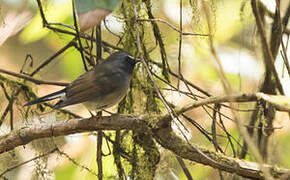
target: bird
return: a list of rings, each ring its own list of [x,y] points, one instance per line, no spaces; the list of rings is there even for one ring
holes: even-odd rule
[[[101,63],[97,65],[90,70],[81,75],[71,83],[63,89],[58,91],[39,98],[25,104],[24,106],[29,106],[51,100],[55,99],[60,98],[60,99],[53,107],[57,109],[76,104],[83,103],[88,109],[93,111],[105,109],[110,107],[120,102],[126,94],[129,87],[133,72],[136,63],[140,61],[131,56],[128,52],[123,51],[119,51],[112,54]]]

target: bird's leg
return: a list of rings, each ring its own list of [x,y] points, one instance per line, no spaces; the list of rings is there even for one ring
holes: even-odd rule
[[[92,111],[88,109],[87,109],[91,116],[91,117],[95,117],[97,115],[94,115]]]
[[[101,110],[103,111],[111,115],[117,114],[104,109]]]
[[[102,111],[98,111],[96,117],[98,118],[102,116]]]

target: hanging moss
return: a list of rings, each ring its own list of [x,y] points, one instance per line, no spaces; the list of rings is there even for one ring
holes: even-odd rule
[[[135,176],[136,179],[153,179],[156,171],[157,165],[160,159],[160,154],[156,145],[151,136],[147,134],[134,133],[133,136],[134,143],[136,144],[136,148],[137,156],[136,154],[137,164],[138,168],[137,168]]]

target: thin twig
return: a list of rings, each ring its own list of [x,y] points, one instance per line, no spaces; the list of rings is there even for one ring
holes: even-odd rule
[[[64,109],[56,109],[53,107],[55,106],[49,103],[46,103],[45,101],[44,105],[54,110],[58,110],[57,111],[70,116],[76,118],[82,118],[82,117],[68,110]]]
[[[52,85],[61,86],[66,86],[70,83],[57,82],[47,81],[39,80],[23,74],[17,73],[2,69],[0,69],[0,73],[8,74],[9,75],[23,79],[34,83],[39,85],[42,84]]]
[[[14,128],[13,117],[14,119],[13,107],[13,103],[14,105],[15,100],[18,95],[22,90],[22,88],[18,88],[15,93],[14,91],[12,95],[11,96],[11,100],[10,98],[9,103],[8,107],[9,105],[10,117],[10,130],[12,131]]]
[[[97,157],[96,159],[98,167],[98,180],[102,180],[103,178],[103,172],[102,157],[102,145],[103,137],[102,132],[100,129],[97,133]]]
[[[78,42],[80,49],[79,47],[79,51],[81,55],[82,60],[84,67],[85,70],[88,71],[88,67],[87,66],[85,57],[83,52],[83,48],[80,36],[80,31],[79,33],[77,18],[76,14],[76,10],[75,6],[74,1],[72,1],[73,13],[74,26],[75,28],[76,34],[76,38]],[[93,66],[93,64],[89,64],[92,66]],[[88,61],[89,63],[91,62],[89,61]]]
[[[126,178],[126,177],[123,166],[122,164],[120,155],[122,150],[120,152],[120,149],[122,149],[120,143],[120,131],[118,130],[117,132],[116,130],[115,141],[112,141],[113,147],[114,147],[113,149],[113,153],[114,161],[117,167],[118,175],[119,179],[121,180],[125,180]]]
[[[177,156],[176,157],[176,158],[183,170],[183,171],[187,178],[187,180],[193,180],[193,179],[185,163],[181,157]]]
[[[213,36],[211,24],[211,21],[209,12],[208,7],[205,1],[202,1],[202,7],[205,14],[208,28],[210,36],[209,35],[209,40],[211,52],[213,56],[214,57],[219,69],[218,72],[224,89],[226,94],[228,95],[232,94],[232,89],[230,84],[225,75],[225,73],[221,64],[221,61],[217,53],[214,45]],[[246,130],[243,126],[243,122],[241,118],[237,118],[239,117],[236,113],[236,112],[232,110],[231,112],[232,112],[234,119],[237,125],[237,128],[239,132],[243,137],[246,142],[249,146],[250,149],[253,154],[253,155],[257,160],[259,162],[261,169],[264,173],[267,179],[271,179],[272,177],[270,174],[269,169],[263,166],[262,167],[263,161],[263,160],[260,153],[259,153],[258,149]],[[230,104],[231,107],[235,107],[231,102]]]
[[[48,152],[41,155],[35,157],[31,159],[18,164],[14,166],[8,168],[0,174],[0,178],[1,177],[8,172],[13,170],[23,165],[33,161],[40,158],[47,156],[57,151],[57,148],[54,149]]]
[[[73,39],[72,41],[71,41],[66,45],[58,51],[53,55],[46,60],[31,73],[30,76],[33,76],[38,72],[44,67],[50,63],[57,57],[69,48],[76,45]]]
[[[159,88],[155,82],[151,72],[148,66],[148,65],[144,59],[142,53],[141,53],[140,58],[142,63],[145,68],[152,83],[154,88],[156,91],[158,96],[163,103],[168,112],[172,118],[173,119],[175,118],[174,113],[167,103]],[[137,9],[136,5],[135,0],[132,0],[132,3],[134,8],[134,12],[136,24],[135,23],[136,29],[137,37],[137,46],[138,52],[141,52],[141,41],[139,32],[138,27],[138,22],[136,21],[138,17],[137,13]]]
[[[180,12],[179,16],[180,16],[179,22],[180,20],[179,24],[180,22],[179,30],[180,28],[179,32],[180,30],[179,37],[179,41],[178,56],[178,73],[180,77],[182,77],[181,68],[181,61],[182,45],[182,39],[183,41],[182,36],[183,29],[182,25],[183,27],[182,21],[183,23],[183,12],[182,14],[183,8],[182,10],[183,4],[182,5],[183,1],[181,0],[180,1]],[[180,83],[180,79],[178,79],[177,86],[178,90],[180,86],[179,87]]]
[[[159,27],[155,21],[151,21],[152,26],[155,39],[156,39],[156,44],[157,42],[160,48],[160,53],[162,61],[161,67],[163,76],[164,76],[167,81],[169,81],[169,78],[168,71],[170,71],[170,67],[167,60],[167,54],[166,52],[164,43],[162,39],[161,33]],[[147,12],[149,19],[154,19],[154,16],[151,9],[152,5],[150,0],[149,0],[145,1]],[[138,17],[136,15],[136,25],[138,21],[137,22]]]
[[[65,157],[70,161],[77,166],[82,168],[83,169],[84,169],[90,173],[95,176],[98,176],[94,171],[85,166],[80,164],[75,160],[72,158],[66,153],[62,151],[57,148],[56,151],[61,155]]]
[[[28,62],[29,64],[29,59],[30,61],[30,67],[34,66],[33,65],[33,58],[31,54],[27,54],[23,64],[20,71],[21,74],[26,74],[24,71],[25,66]]]
[[[289,77],[290,77],[290,67],[288,57],[286,51],[287,53],[287,50],[285,46],[283,41],[281,40],[282,49],[281,53],[284,64],[286,67]]]
[[[47,23],[47,20],[46,20],[42,6],[41,0],[37,0],[38,6],[40,13],[42,19],[43,27],[46,27]]]
[[[255,16],[257,26],[261,39],[263,48],[265,49],[265,54],[266,52],[267,58],[264,60],[268,60],[265,63],[267,67],[271,70],[275,78],[275,79],[277,86],[278,89],[281,94],[284,95],[284,91],[274,64],[274,58],[267,41],[265,34],[266,34],[264,29],[263,26],[260,14],[258,10],[257,0],[251,0],[252,8],[253,12]]]
[[[71,35],[75,37],[77,36],[77,33],[76,33],[62,29],[54,27],[53,27],[49,24],[52,24],[53,25],[54,23],[48,23],[45,17],[41,2],[40,0],[37,0],[38,5],[40,12],[41,17],[43,25],[43,27],[50,29],[56,32],[65,33],[63,34]],[[83,33],[84,32],[79,32],[79,37],[89,40],[90,40],[96,41],[97,40],[87,34]],[[122,49],[107,42],[103,41],[102,40],[102,45],[106,47],[109,47],[118,50],[122,50]],[[60,25],[61,24],[57,23],[56,24]],[[71,28],[69,25],[70,29],[72,29]],[[75,31],[76,29],[73,28]]]
[[[97,56],[96,61],[96,63],[99,64],[101,59],[102,59],[102,44],[101,46],[102,40],[101,26],[100,25],[96,27],[96,58]]]
[[[8,82],[14,86],[21,86],[24,91],[28,91],[29,87],[25,84],[22,82],[11,79],[9,79],[4,76],[0,75],[0,80],[6,82]],[[65,114],[70,115],[72,117],[76,118],[80,118],[82,117],[78,115],[74,113],[73,113],[70,111],[63,109],[57,109],[57,111],[58,111]],[[33,92],[29,92],[29,93],[33,93],[28,96],[25,92],[24,95],[25,94],[27,99],[31,97],[32,96],[37,97]],[[53,109],[53,105],[52,105],[48,103],[44,103],[44,105],[49,107]]]
[[[103,170],[102,157],[103,155],[102,150],[103,134],[102,130],[99,130],[97,133],[97,157],[96,159],[98,167],[98,180],[102,180],[103,178]],[[100,25],[96,27],[96,64],[99,64],[101,59],[102,59],[102,48],[101,44],[102,38],[101,27]],[[102,111],[101,111],[97,113],[97,116],[100,117],[102,116]]]
[[[51,23],[51,22],[47,24],[49,26],[53,25],[60,26],[70,29],[74,31],[75,31],[77,30],[73,27],[69,25],[61,23]]]
[[[213,111],[212,126],[211,125],[212,135],[212,140],[214,147],[217,153],[218,151],[218,146],[216,132],[217,116],[217,114],[220,108],[220,105],[219,104],[215,104],[214,107],[215,111]],[[224,152],[222,151],[221,151],[222,153]]]
[[[2,88],[4,92],[5,96],[8,101],[8,106],[7,104],[6,108],[3,113],[0,119],[0,127],[4,121],[4,120],[7,115],[9,111],[10,113],[10,130],[12,131],[14,129],[13,122],[13,105],[15,101],[16,98],[21,91],[23,89],[20,87],[18,87],[14,92],[13,91],[11,96],[9,96],[7,91],[3,83],[0,83],[0,85]]]
[[[78,35],[74,32],[69,31],[62,29],[61,29],[47,25],[46,28],[53,30],[53,31],[69,35],[76,36]],[[105,48],[109,48],[107,47],[117,50],[122,50],[122,48],[120,48],[109,43],[105,41],[102,41],[102,46]],[[87,40],[91,40],[95,42],[96,40],[96,39],[87,34],[83,32],[79,32],[80,34],[79,33],[80,38],[86,39]]]
[[[211,134],[207,131],[199,124],[191,118],[187,116],[184,114],[182,114],[183,119],[184,118],[189,122],[199,131],[211,142],[213,141],[211,136],[210,136]],[[221,149],[219,146],[218,148],[221,150]]]
[[[226,134],[228,140],[231,146],[231,148],[233,152],[233,156],[234,158],[236,157],[236,153],[234,145],[231,139],[232,137],[232,136],[227,130],[225,127],[224,123],[223,123],[221,114],[219,111],[219,121],[223,130]],[[237,144],[242,147],[239,143]]]
[[[137,21],[147,21],[151,22],[149,21],[153,22],[151,21],[160,22],[166,24],[171,28],[179,33],[179,34],[183,35],[187,36],[185,35],[196,36],[204,36],[206,37],[210,35],[206,34],[195,33],[183,32],[178,29],[178,28],[171,24],[167,21],[162,19],[157,18],[153,19],[146,19],[138,18]]]
[[[286,32],[287,30],[287,26],[289,22],[290,14],[290,3],[289,1],[286,12],[283,18],[282,17],[282,22],[283,28]]]
[[[1,86],[3,90],[5,96],[8,101],[8,104],[5,109],[1,116],[0,121],[0,127],[4,121],[4,120],[6,117],[9,111],[10,107],[10,103],[11,103],[10,99],[11,99],[3,83],[0,83]]]

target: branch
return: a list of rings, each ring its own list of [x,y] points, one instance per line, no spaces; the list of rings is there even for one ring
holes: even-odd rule
[[[289,102],[289,98],[285,96],[280,96],[270,95],[258,92],[258,93],[238,94],[229,95],[216,97],[211,97],[198,101],[197,101],[186,107],[181,108],[180,110],[176,111],[176,114],[179,115],[185,113],[185,112],[198,107],[205,105],[218,103],[233,102],[246,102],[262,100],[267,102],[273,105],[277,110],[282,111],[290,112],[290,103],[286,103]],[[282,98],[286,98],[283,101]]]
[[[180,31],[178,28],[171,24],[167,21],[162,19],[157,18],[155,19],[146,19],[138,18],[137,21],[150,21],[148,22],[152,21],[150,22],[154,21],[163,23],[167,25],[172,29],[185,36],[185,35],[200,36],[204,36],[206,37],[210,35],[208,34],[202,34],[198,33],[184,32]]]
[[[155,137],[157,140],[163,147],[172,151],[177,155],[185,159],[191,160],[201,164],[210,166],[214,168],[245,177],[256,179],[263,179],[265,178],[263,174],[260,166],[256,163],[228,157],[218,153],[210,151],[204,148],[199,147],[195,145],[195,148],[193,148],[187,143],[183,141],[174,134],[172,130],[168,128],[164,128],[159,130],[160,131],[155,132]],[[290,171],[289,169],[280,169],[278,170],[273,166],[263,164],[264,168],[266,167],[270,169],[271,175],[275,177],[279,177],[284,174]],[[213,160],[219,163],[213,164],[210,162],[194,149],[199,148],[201,151]]]
[[[258,9],[257,0],[251,0],[252,8],[253,13],[255,17],[258,30],[258,32],[259,32],[262,44],[262,46],[265,50],[265,56],[266,54],[265,63],[267,68],[272,71],[273,74],[276,82],[277,87],[279,91],[282,95],[284,95],[284,91],[274,64],[275,60],[268,44],[266,37],[265,32],[261,18],[260,14]]]
[[[241,176],[258,179],[264,179],[261,169],[257,163],[231,158],[218,153],[213,152],[195,145],[194,147],[175,135],[170,126],[163,127],[165,123],[160,120],[158,121],[159,127],[158,125],[153,128],[146,122],[150,119],[144,116],[137,117],[126,115],[111,115],[113,116],[97,117],[78,119],[74,119],[67,121],[63,121],[52,123],[47,123],[31,125],[30,127],[25,127],[18,130],[15,130],[8,134],[0,137],[0,154],[13,149],[19,146],[24,145],[34,140],[47,137],[67,135],[77,133],[100,130],[122,130],[126,129],[144,133],[144,132],[151,133],[157,141],[165,148],[170,150],[180,157],[219,169],[230,173],[234,173]],[[279,177],[290,172],[288,169],[279,169],[275,166],[263,165],[271,170],[271,174],[275,177]],[[200,154],[196,149],[200,150],[205,154],[217,163],[213,163]]]
[[[43,68],[53,61],[53,60],[64,52],[69,48],[73,46],[77,47],[76,46],[76,42],[75,44],[74,40],[72,40],[58,51],[46,60],[33,71],[30,75],[30,76],[34,76],[37,73]]]
[[[57,151],[57,148],[53,148],[55,149],[51,150],[48,152],[44,154],[40,155],[28,160],[14,166],[8,168],[0,174],[0,177],[3,177],[3,175],[10,171],[11,171],[23,165],[38,159],[49,155]]]
[[[9,75],[23,79],[34,83],[39,85],[40,84],[56,85],[59,86],[67,86],[68,84],[69,83],[57,82],[45,81],[36,79],[29,76],[23,74],[17,73],[10,71],[5,70],[0,68],[0,73],[8,74]]]
[[[55,136],[60,136],[90,131],[103,130],[101,129],[109,130],[134,129],[143,129],[144,124],[143,121],[139,120],[136,121],[136,118],[132,117],[124,116],[116,116],[112,115],[114,116],[103,117],[99,119],[95,117],[91,118],[77,119],[66,121],[57,122],[50,124],[36,124],[29,127],[24,127],[1,137],[0,138],[0,154],[7,151],[11,150],[18,146],[24,145],[36,139],[47,137]]]

